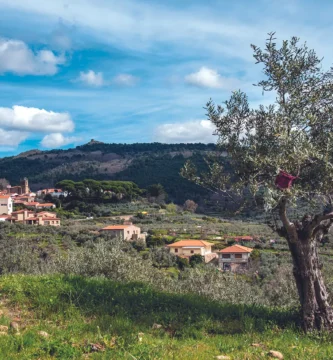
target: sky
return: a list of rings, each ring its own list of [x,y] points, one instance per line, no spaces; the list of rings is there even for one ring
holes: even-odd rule
[[[279,41],[297,35],[324,58],[324,66],[328,67],[332,64],[333,48],[330,42],[333,26],[331,18],[333,2],[329,0],[239,0],[235,1],[213,0],[117,0],[0,0],[0,158],[33,149],[67,148],[83,144],[93,139],[109,143],[160,142],[216,142],[213,125],[206,119],[204,106],[211,97],[218,104],[228,99],[232,91],[240,89],[248,94],[251,105],[268,104],[274,99],[273,95],[263,93],[252,85],[262,79],[262,68],[254,63],[250,43],[263,47],[268,32],[275,31]]]

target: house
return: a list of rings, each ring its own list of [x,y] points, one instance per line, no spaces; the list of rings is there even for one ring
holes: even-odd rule
[[[30,202],[24,202],[23,205],[28,208],[37,208],[37,207],[39,204],[39,202],[36,202],[32,201]]]
[[[21,211],[17,211],[13,212],[8,218],[4,219],[12,223],[21,223],[29,225],[39,225],[44,226],[48,225],[53,226],[60,226],[60,220],[55,213],[47,212],[35,213],[34,211],[24,210],[19,210]]]
[[[49,189],[44,189],[37,191],[37,194],[40,198],[40,196],[44,196],[48,194],[49,194],[53,197],[58,197],[62,196],[66,197],[68,193],[63,191],[64,190],[60,189],[51,188]]]
[[[0,222],[3,221],[1,222],[8,221],[11,216],[12,215],[0,215]]]
[[[141,234],[141,229],[131,223],[127,223],[129,224],[119,225],[111,225],[104,228],[99,231],[104,232],[110,234],[111,236],[119,238],[128,241],[132,241],[141,240],[145,241],[146,236],[144,235],[146,234]]]
[[[250,255],[253,249],[243,246],[237,244],[226,248],[218,252],[219,260],[219,266],[222,270],[229,271],[227,270],[233,271],[241,269],[247,267],[249,260]]]
[[[13,209],[13,201],[10,195],[1,195],[0,198],[0,215],[9,215],[12,213]]]
[[[35,205],[36,209],[47,209],[45,208],[51,209],[55,209],[56,207],[56,205],[52,203],[38,203]]]
[[[192,255],[198,254],[204,257],[206,263],[217,257],[216,253],[212,253],[212,246],[215,244],[202,240],[182,240],[169,245],[167,246],[172,254],[189,259]]]

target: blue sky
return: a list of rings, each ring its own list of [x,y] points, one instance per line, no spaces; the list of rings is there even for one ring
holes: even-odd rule
[[[329,66],[332,62],[333,49],[330,43],[333,28],[331,18],[333,7],[332,1],[288,0],[240,0],[232,2],[221,0],[167,0],[120,0],[0,0],[0,157],[32,149],[64,148],[85,143],[92,138],[106,142],[214,142],[212,125],[206,121],[203,107],[211,96],[217,103],[227,99],[232,90],[241,89],[247,92],[253,106],[271,102],[273,95],[263,95],[251,85],[261,78],[261,69],[254,64],[250,47],[251,43],[262,46],[268,32],[276,31],[279,39],[287,39],[295,35],[300,37],[325,58],[324,65]]]

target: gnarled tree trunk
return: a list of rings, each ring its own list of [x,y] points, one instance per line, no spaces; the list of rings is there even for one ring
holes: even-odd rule
[[[294,223],[289,221],[286,212],[286,207],[287,199],[283,198],[280,204],[279,213],[280,211],[280,218],[286,231],[286,236],[293,261],[293,272],[296,282],[300,301],[303,326],[305,332],[316,330],[333,330],[333,310],[328,301],[328,293],[324,283],[317,251],[317,240],[316,235],[323,229],[327,230],[332,226],[333,213],[325,215],[318,215],[313,218],[304,217],[302,223]],[[329,220],[328,224],[324,225],[321,223]]]
[[[321,330],[332,330],[333,326],[333,311],[328,302],[328,294],[324,283],[317,252],[316,239],[300,239],[301,238],[289,240],[288,241],[293,261],[293,271],[298,291],[301,307],[301,312],[304,331]]]

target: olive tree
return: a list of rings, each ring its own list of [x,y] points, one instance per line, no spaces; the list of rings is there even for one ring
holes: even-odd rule
[[[214,189],[231,198],[243,193],[245,188],[252,196],[253,204],[276,216],[276,230],[287,240],[293,261],[293,274],[296,281],[300,303],[304,330],[327,329],[331,330],[333,325],[333,311],[328,302],[328,295],[321,271],[322,266],[318,258],[317,244],[328,231],[333,223],[333,212],[331,198],[333,183],[333,68],[325,72],[322,68],[322,61],[306,44],[301,44],[299,39],[295,37],[277,44],[274,33],[270,33],[264,48],[251,45],[256,63],[263,66],[264,79],[253,85],[261,87],[263,93],[271,92],[274,99],[270,105],[251,108],[246,94],[241,91],[233,92],[230,99],[221,106],[210,100],[206,107],[208,117],[216,127],[220,147],[227,150],[234,173],[224,171],[222,156],[209,164],[210,173],[197,174],[195,167],[187,162],[182,171],[183,176],[201,185]]]

